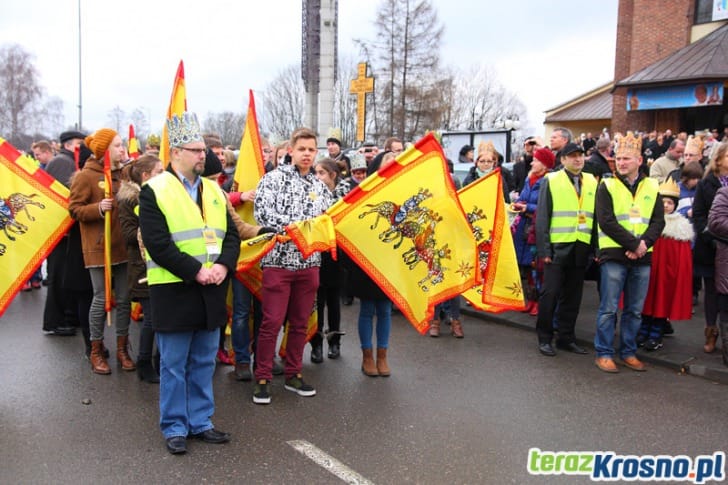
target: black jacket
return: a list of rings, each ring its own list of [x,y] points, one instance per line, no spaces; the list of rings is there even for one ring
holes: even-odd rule
[[[693,260],[696,265],[713,267],[715,264],[715,243],[709,233],[706,232],[708,221],[708,216],[715,197],[716,193],[721,187],[720,181],[713,172],[708,172],[706,176],[700,180],[696,188],[695,196],[693,202],[693,225],[696,235],[695,244],[693,250]]]
[[[621,247],[600,249],[598,253],[599,262],[612,261],[627,265],[651,265],[651,252],[647,252],[643,257],[637,260],[631,260],[625,255],[626,250],[635,251],[643,239],[648,249],[652,247],[660,236],[664,227],[664,211],[661,197],[657,195],[649,224],[644,234],[640,238],[636,237],[619,224],[615,216],[612,198],[604,182],[599,184],[596,197],[596,213],[599,230],[603,232],[616,242]],[[640,174],[634,186],[630,187],[629,183],[621,177],[617,176],[619,183],[623,183],[633,195],[637,192],[638,187],[647,177]]]
[[[227,322],[226,296],[230,278],[235,272],[240,246],[240,241],[236,227],[226,208],[227,230],[223,241],[221,253],[216,262],[225,265],[228,269],[228,276],[221,285],[200,285],[194,279],[202,265],[197,260],[180,252],[172,240],[165,217],[157,205],[155,192],[146,184],[140,192],[140,206],[139,223],[145,247],[152,259],[179,277],[183,282],[149,286],[149,290],[153,316],[153,325],[156,331],[171,332],[192,331],[205,329],[210,330],[224,326]]]
[[[583,172],[592,174],[600,179],[606,176],[613,176],[606,158],[599,152],[595,151],[584,164]]]

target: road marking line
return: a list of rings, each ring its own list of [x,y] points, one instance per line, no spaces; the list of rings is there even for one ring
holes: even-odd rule
[[[323,468],[336,476],[346,483],[360,485],[374,485],[373,483],[335,458],[326,453],[312,444],[304,440],[293,440],[286,443],[291,446],[299,452],[307,457]]]

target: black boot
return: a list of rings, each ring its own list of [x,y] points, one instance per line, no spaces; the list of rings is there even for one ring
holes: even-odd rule
[[[151,383],[159,383],[159,377],[157,373],[154,368],[150,359],[137,360],[137,373],[140,380],[145,381]]]
[[[335,359],[339,358],[340,354],[340,335],[338,332],[328,338],[328,353],[327,355],[329,359]]]
[[[314,363],[319,364],[323,362],[323,351],[322,344],[312,345],[311,356],[311,362]]]

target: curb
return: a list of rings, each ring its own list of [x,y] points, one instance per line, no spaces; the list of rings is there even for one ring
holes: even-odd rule
[[[696,363],[697,357],[688,354],[675,352],[666,352],[661,354],[647,353],[638,349],[639,358],[649,364],[666,368],[680,373],[700,377],[718,383],[728,385],[728,367],[723,368]],[[527,324],[509,319],[497,314],[486,313],[464,305],[461,309],[462,314],[483,320],[535,333],[535,325]],[[579,345],[593,349],[593,341],[577,337],[576,340]]]

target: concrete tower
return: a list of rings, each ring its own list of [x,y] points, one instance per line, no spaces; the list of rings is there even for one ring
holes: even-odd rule
[[[306,93],[306,125],[315,130],[321,136],[325,136],[333,125],[334,88],[337,72],[338,0],[303,0],[302,45],[302,76]]]

